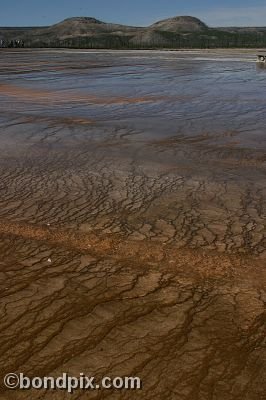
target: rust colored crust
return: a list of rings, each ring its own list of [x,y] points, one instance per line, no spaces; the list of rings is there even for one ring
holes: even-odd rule
[[[52,246],[59,246],[68,250],[72,250],[87,254],[100,259],[110,258],[115,261],[132,264],[139,265],[160,265],[174,268],[181,265],[193,266],[193,272],[199,272],[203,276],[218,276],[234,274],[235,270],[245,267],[252,267],[254,273],[256,269],[256,265],[258,265],[261,281],[263,281],[264,272],[260,267],[263,257],[259,258],[255,258],[251,256],[245,255],[240,256],[236,254],[227,255],[227,254],[199,249],[178,248],[173,244],[167,244],[159,241],[141,240],[140,241],[127,239],[117,234],[101,234],[97,232],[84,233],[77,231],[62,228],[60,229],[21,223],[14,223],[2,220],[0,223],[0,234],[11,235],[25,239],[36,240]]]
[[[10,84],[0,84],[0,92],[5,95],[9,97],[14,97],[21,100],[26,101],[37,101],[41,103],[49,103],[52,101],[61,101],[66,102],[73,101],[77,101],[95,104],[97,105],[106,104],[133,104],[165,100],[167,96],[153,96],[131,97],[133,98],[125,97],[102,97],[91,95],[87,95],[82,93],[68,91],[67,94],[64,91],[38,90],[17,86]]]

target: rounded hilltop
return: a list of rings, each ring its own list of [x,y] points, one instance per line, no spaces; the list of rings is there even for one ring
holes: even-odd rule
[[[87,17],[81,16],[79,17],[73,17],[67,18],[60,22],[59,23],[59,24],[68,23],[82,23],[82,22],[86,23],[99,24],[103,24],[103,22],[93,17]]]
[[[197,18],[189,16],[176,16],[176,17],[165,19],[157,22],[151,25],[150,27],[156,29],[173,32],[181,31],[186,32],[191,32],[202,31],[208,28],[207,25]]]
[[[129,31],[137,29],[138,28],[123,25],[105,22],[99,20],[93,17],[72,17],[64,20],[54,25],[50,26],[46,31],[55,38],[60,39],[80,37],[91,36],[106,34],[118,34],[122,36]]]
[[[103,22],[92,17],[71,17],[51,26],[47,29],[47,33],[49,33],[50,37],[61,40],[66,38],[70,38],[79,37],[90,35],[100,34],[106,30],[106,24]]]

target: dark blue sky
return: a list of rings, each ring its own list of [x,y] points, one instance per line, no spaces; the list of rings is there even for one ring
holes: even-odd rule
[[[0,0],[0,26],[20,26],[49,25],[60,21],[68,17],[75,16],[92,16],[104,21],[121,23],[135,25],[148,25],[158,20],[169,17],[179,15],[190,15],[198,17],[211,26],[228,26],[232,25],[241,26],[266,26],[266,0],[225,0],[221,1],[215,0],[133,0],[129,1],[123,0],[45,0]]]

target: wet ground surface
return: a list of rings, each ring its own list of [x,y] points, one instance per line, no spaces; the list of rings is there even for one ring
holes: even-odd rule
[[[113,52],[4,50],[0,52],[0,251],[0,294],[1,300],[0,377],[10,372],[22,372],[30,376],[59,376],[63,371],[78,377],[80,372],[97,376],[140,376],[143,383],[142,391],[116,391],[74,392],[72,399],[88,399],[261,400],[265,395],[265,321],[264,317],[266,244],[266,69],[255,67],[254,54],[246,52]],[[7,391],[0,382],[0,399],[70,399],[63,391]]]

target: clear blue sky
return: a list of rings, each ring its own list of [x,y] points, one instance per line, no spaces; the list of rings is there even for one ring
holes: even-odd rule
[[[179,15],[190,15],[198,17],[211,26],[266,26],[266,1],[256,0],[180,0],[92,0],[0,0],[0,26],[25,26],[48,25],[58,22],[68,17],[75,16],[92,16],[104,21],[121,23],[141,26],[150,24],[158,20],[169,17]]]

